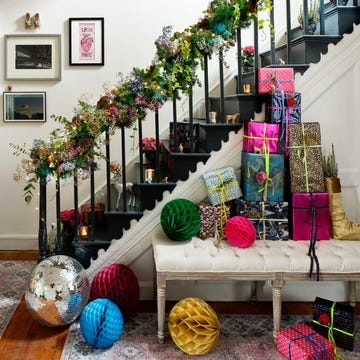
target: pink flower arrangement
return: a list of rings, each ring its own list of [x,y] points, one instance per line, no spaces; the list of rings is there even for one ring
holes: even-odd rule
[[[156,139],[153,137],[147,138],[149,137],[146,137],[142,139],[142,143],[143,151],[147,151],[156,150]],[[162,143],[161,140],[159,140],[159,147]]]
[[[64,210],[60,212],[60,219],[63,221],[69,221],[69,224],[72,226],[76,225],[75,224],[75,210],[73,209],[69,209],[71,210]]]
[[[244,64],[248,65],[253,65],[254,59],[254,47],[252,46],[246,46],[241,48],[241,58]]]

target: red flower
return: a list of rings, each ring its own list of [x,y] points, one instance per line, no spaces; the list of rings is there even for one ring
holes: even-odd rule
[[[294,97],[290,97],[292,98],[287,99],[287,105],[288,107],[292,107],[296,105],[296,99]]]
[[[63,221],[69,221],[70,225],[72,225],[72,227],[75,223],[75,210],[73,209],[69,209],[71,210],[64,210],[60,212],[60,219]]]
[[[267,177],[265,172],[264,171],[260,171],[256,173],[255,178],[256,176],[256,181],[261,184],[265,182]]]
[[[319,319],[320,323],[325,324],[323,325],[328,325],[330,323],[330,319],[331,320],[329,315],[325,313],[321,313],[323,314],[320,314]]]

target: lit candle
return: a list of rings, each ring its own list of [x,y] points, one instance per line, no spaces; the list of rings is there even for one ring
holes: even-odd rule
[[[89,234],[88,233],[88,226],[80,226],[79,230],[79,234],[80,238],[84,240],[88,239]]]
[[[149,183],[151,183],[155,176],[155,169],[145,169],[145,181]]]
[[[209,121],[212,123],[216,123],[216,112],[212,111],[210,112],[209,113]]]

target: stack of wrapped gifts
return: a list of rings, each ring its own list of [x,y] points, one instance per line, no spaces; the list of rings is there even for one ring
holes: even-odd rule
[[[203,179],[208,191],[207,202],[200,203],[201,229],[199,236],[203,239],[221,234],[220,239],[226,239],[223,229],[228,219],[234,216],[245,216],[255,227],[257,240],[269,241],[300,240],[309,240],[309,254],[310,262],[309,277],[319,280],[320,269],[321,265],[316,256],[316,241],[330,239],[329,195],[325,187],[320,124],[316,122],[303,122],[301,118],[301,94],[295,91],[293,68],[274,68],[258,69],[259,92],[264,94],[265,102],[265,120],[261,122],[251,120],[244,123],[243,148],[241,154],[240,176],[236,176],[235,168],[230,167],[215,169],[204,174]],[[314,320],[312,328],[304,324],[279,331],[277,345],[279,351],[287,357],[297,359],[320,358],[333,359],[336,354],[336,346],[352,351],[354,334],[353,323],[353,313],[340,305],[317,297],[314,307]]]

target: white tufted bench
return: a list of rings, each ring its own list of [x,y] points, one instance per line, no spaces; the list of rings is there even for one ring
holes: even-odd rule
[[[170,240],[163,232],[155,232],[152,238],[152,245],[157,277],[158,341],[163,344],[165,335],[166,280],[243,280],[249,281],[270,280],[272,285],[273,307],[273,334],[275,339],[281,320],[281,290],[286,280],[309,280],[310,257],[308,255],[309,241],[257,241],[251,247],[244,249],[233,247],[226,241],[222,241],[217,248],[214,244],[213,238],[204,240],[194,237],[189,242],[178,242]],[[320,265],[320,280],[349,281],[349,302],[354,307],[356,303],[356,281],[360,281],[360,241],[349,241],[330,240],[317,242],[316,252]]]

